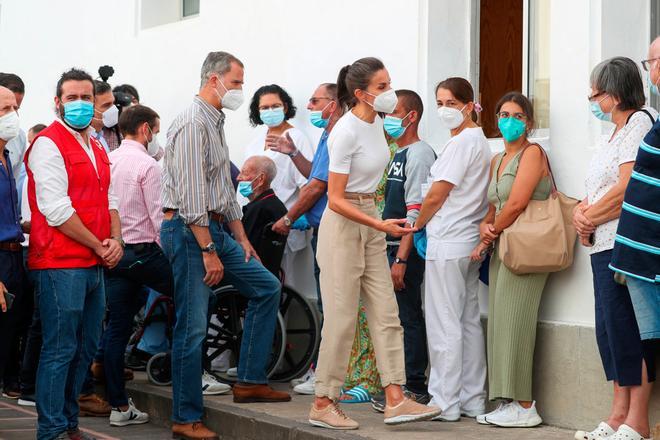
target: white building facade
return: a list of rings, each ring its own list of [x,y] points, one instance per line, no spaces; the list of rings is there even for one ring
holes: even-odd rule
[[[307,132],[315,144],[321,132],[308,124],[307,100],[319,82],[334,82],[340,68],[363,56],[375,56],[383,60],[390,73],[393,87],[415,90],[423,97],[426,109],[420,134],[439,151],[448,136],[436,119],[434,89],[438,82],[453,75],[469,78],[481,98],[485,113],[494,114],[492,97],[517,88],[533,98],[539,126],[535,136],[547,147],[560,190],[577,198],[585,197],[584,178],[590,159],[606,126],[591,115],[587,100],[590,70],[601,60],[622,54],[636,61],[645,59],[649,43],[657,34],[658,7],[653,0],[247,0],[231,2],[218,0],[0,0],[0,71],[16,73],[26,82],[26,94],[20,113],[23,128],[52,121],[55,85],[61,73],[73,66],[83,68],[96,77],[98,67],[107,63],[116,69],[110,84],[130,83],[138,88],[142,102],[160,113],[164,129],[188,105],[199,87],[201,62],[209,51],[223,50],[233,53],[245,63],[245,93],[247,100],[260,85],[278,83],[292,95],[299,110],[293,124]],[[551,276],[541,306],[536,389],[540,412],[547,422],[561,426],[592,426],[609,410],[610,387],[605,381],[593,336],[594,310],[591,270],[587,252],[579,248],[573,268]],[[236,112],[228,112],[225,130],[233,159],[239,166],[243,159],[243,147],[252,137],[246,104]],[[655,393],[651,410],[655,421],[660,421],[660,392]],[[314,297],[311,277],[300,287]],[[500,139],[491,139],[494,152],[502,147]],[[482,310],[487,311],[486,295],[482,296]],[[504,42],[504,52],[497,49],[497,42]]]

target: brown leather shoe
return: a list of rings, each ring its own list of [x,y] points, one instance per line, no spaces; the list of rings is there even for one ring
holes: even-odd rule
[[[233,401],[236,403],[270,402],[287,402],[291,400],[291,396],[285,392],[280,392],[275,390],[266,384],[236,384],[233,388]]]
[[[219,440],[219,436],[215,433],[207,428],[200,422],[197,422],[189,424],[180,424],[174,423],[172,426],[172,439],[191,440]]]
[[[80,395],[78,399],[79,409],[79,416],[84,417],[84,416],[99,417],[108,417],[112,411],[109,403],[96,394],[94,393],[87,395]]]
[[[105,383],[105,379],[104,364],[94,361],[91,366],[91,371],[95,381],[98,383]],[[124,367],[124,371],[123,375],[124,381],[130,381],[134,379],[134,375],[133,370]]]

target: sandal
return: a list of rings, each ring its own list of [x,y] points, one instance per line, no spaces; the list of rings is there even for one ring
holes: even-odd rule
[[[341,396],[350,396],[346,399],[340,398],[339,402],[347,404],[360,403],[368,403],[371,401],[371,397],[367,389],[359,385],[347,391],[342,391]]]

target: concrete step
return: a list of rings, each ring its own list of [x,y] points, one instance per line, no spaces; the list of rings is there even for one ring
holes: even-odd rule
[[[360,423],[360,429],[355,431],[332,431],[310,426],[306,420],[312,400],[312,396],[302,396],[294,395],[290,403],[271,403],[235,404],[231,395],[221,396],[206,396],[204,400],[205,406],[204,423],[219,434],[223,440],[372,440],[484,440],[560,440],[573,438],[573,431],[546,426],[532,429],[506,429],[479,425],[472,419],[464,418],[455,423],[427,422],[390,427],[384,425],[382,414],[378,414],[367,404],[341,405],[345,412]],[[144,374],[136,374],[136,380],[127,383],[127,390],[138,408],[149,413],[154,422],[169,426],[172,406],[171,388],[155,386],[148,383]],[[288,388],[286,384],[279,384],[275,387],[283,391]]]

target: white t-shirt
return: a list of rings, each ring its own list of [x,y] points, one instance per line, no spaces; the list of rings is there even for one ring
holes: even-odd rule
[[[331,172],[349,175],[345,191],[355,193],[372,193],[376,190],[390,159],[390,154],[383,130],[383,121],[378,115],[372,124],[361,120],[350,111],[339,119],[328,138],[329,170]]]
[[[265,150],[265,143],[268,127],[264,125],[256,128],[256,135],[246,147],[244,157],[245,160],[254,156],[267,156],[275,162],[277,169],[277,174],[271,185],[271,187],[277,196],[289,210],[294,205],[298,198],[299,189],[307,183],[307,179],[298,171],[293,162],[289,156],[269,149]],[[311,143],[305,134],[300,130],[294,127],[284,132],[289,134],[297,148],[304,157],[310,161],[312,160],[314,153]],[[247,204],[248,200],[239,195],[238,198],[241,205]]]
[[[588,204],[593,204],[602,198],[619,180],[619,166],[625,163],[635,162],[638,149],[645,135],[649,132],[653,125],[648,115],[641,111],[633,114],[628,122],[611,140],[615,127],[606,135],[602,136],[600,147],[595,153],[591,161],[585,182],[588,200]],[[591,254],[612,249],[618,225],[618,218],[597,226],[594,236],[594,244],[590,249]],[[656,120],[658,114],[653,108],[646,108]]]
[[[424,196],[434,182],[445,181],[454,185],[442,207],[438,210],[426,226],[427,236],[426,260],[466,258],[479,242],[479,225],[488,210],[487,191],[489,180],[489,168],[492,155],[486,138],[481,127],[465,129],[447,142],[444,149],[431,168],[429,181],[423,190]]]

